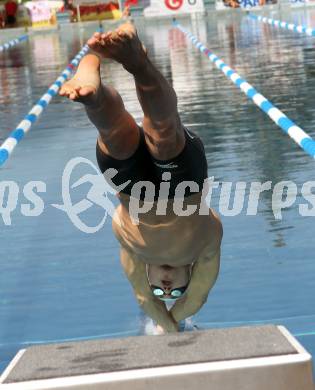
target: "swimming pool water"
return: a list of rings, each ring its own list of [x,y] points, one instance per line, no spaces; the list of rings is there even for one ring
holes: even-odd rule
[[[139,19],[136,24],[154,62],[176,89],[181,117],[184,124],[201,137],[205,145],[210,174],[218,182],[231,182],[233,192],[237,182],[247,183],[243,211],[235,216],[224,216],[218,207],[221,194],[221,205],[228,205],[229,195],[220,193],[222,186],[213,190],[211,204],[221,215],[224,228],[221,269],[219,278],[205,305],[194,319],[201,327],[221,327],[245,324],[273,323],[285,325],[311,353],[315,353],[314,217],[300,216],[298,205],[306,203],[301,194],[302,183],[314,180],[314,161],[308,156],[218,70],[176,29],[172,29],[169,21],[146,22]],[[1,183],[11,180],[11,191],[17,194],[16,206],[11,215],[11,225],[5,225],[1,217],[0,260],[0,370],[4,368],[18,350],[30,344],[73,339],[138,335],[142,316],[119,264],[119,248],[111,230],[111,222],[108,217],[103,228],[95,234],[86,234],[77,229],[64,212],[50,205],[62,203],[62,174],[68,161],[79,156],[95,162],[96,131],[89,122],[81,106],[56,96],[1,171]],[[309,134],[315,136],[315,113],[313,108],[315,95],[315,61],[314,38],[276,29],[248,19],[238,13],[211,14],[204,18],[182,20],[182,24],[193,33],[214,52]],[[54,33],[37,33],[27,42],[0,55],[0,141],[4,139],[55,80],[97,27],[89,24],[85,29],[69,26]],[[272,181],[272,186],[282,181],[293,181],[299,190],[296,202],[284,211],[281,220],[276,220],[272,210],[272,191],[266,191],[261,198],[256,216],[245,215],[250,183]],[[129,111],[141,122],[141,113],[132,78],[116,63],[105,61],[102,67],[103,80],[119,89]],[[27,217],[24,204],[30,204],[22,190],[31,181],[41,181],[47,184],[41,195],[44,208],[39,216]],[[315,26],[315,10],[297,11],[293,13],[272,13],[271,17]],[[100,207],[94,205],[81,216],[91,226],[99,223],[105,214]],[[85,184],[72,191],[73,203],[85,198],[90,185]],[[71,176],[71,184],[85,173],[93,173],[91,167],[81,164]]]

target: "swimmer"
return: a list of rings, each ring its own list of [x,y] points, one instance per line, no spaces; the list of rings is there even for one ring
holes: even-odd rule
[[[179,322],[195,314],[206,302],[209,292],[215,283],[219,272],[222,225],[216,213],[206,206],[207,213],[199,214],[199,207],[205,206],[202,191],[204,181],[207,177],[207,163],[203,145],[198,136],[185,128],[181,121],[177,108],[177,97],[173,88],[151,62],[145,48],[139,39],[135,27],[130,23],[125,23],[115,30],[105,33],[96,33],[89,39],[88,44],[95,54],[87,54],[81,61],[74,77],[62,86],[60,94],[83,104],[90,120],[99,131],[96,147],[97,160],[101,171],[105,172],[110,168],[114,168],[119,172],[112,180],[114,186],[129,183],[118,195],[120,202],[113,220],[113,230],[120,244],[120,256],[123,269],[133,288],[136,298],[146,314],[152,318],[165,333],[179,331]],[[102,83],[100,77],[100,62],[102,58],[109,58],[120,64],[133,76],[138,98],[144,114],[142,127],[138,126],[131,114],[126,110],[121,97],[115,89]],[[158,189],[163,180],[170,184],[169,196],[165,198],[165,215],[158,215],[158,193],[155,193],[153,208],[139,215],[138,224],[133,219],[129,208],[132,199],[131,192],[133,185],[140,181],[151,181]],[[183,210],[196,205],[196,211],[187,216],[181,215],[174,211],[176,198],[175,188],[184,181],[194,181],[199,186],[193,191],[188,188],[182,200]],[[137,199],[139,204],[143,204],[145,194],[141,192]],[[165,301],[175,302],[171,309],[167,310]]]

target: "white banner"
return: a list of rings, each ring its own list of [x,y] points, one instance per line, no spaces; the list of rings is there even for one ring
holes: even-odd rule
[[[49,1],[43,1],[29,2],[25,3],[25,7],[29,10],[30,16],[32,23],[34,23],[49,22],[51,18],[52,15],[51,10],[49,3]]]
[[[189,14],[199,12],[204,12],[204,7],[203,0],[151,0],[151,3],[149,7],[145,8],[144,12],[144,16],[148,17],[169,16],[173,16],[185,14]]]

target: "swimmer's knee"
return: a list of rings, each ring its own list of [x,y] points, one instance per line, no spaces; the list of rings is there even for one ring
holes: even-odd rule
[[[168,160],[177,156],[183,149],[185,145],[185,137],[183,128],[179,118],[174,117],[167,120],[162,121],[154,123],[148,118],[145,117],[143,121],[143,127],[145,135],[145,139],[149,150],[152,156],[158,160]]]

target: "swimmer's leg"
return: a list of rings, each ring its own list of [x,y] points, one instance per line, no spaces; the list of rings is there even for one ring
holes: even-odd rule
[[[147,144],[151,154],[157,159],[162,160],[167,160],[176,156],[183,150],[185,143],[185,138],[184,131],[179,116],[177,108],[177,98],[174,90],[164,77],[155,67],[148,58],[146,51],[139,39],[135,27],[130,23],[125,23],[113,32],[109,32],[104,34],[96,33],[88,42],[89,46],[104,58],[111,58],[122,64],[126,70],[130,72],[134,77],[139,101],[142,107],[144,114],[144,118],[143,125]]]
[[[121,97],[117,91],[113,88],[102,84],[100,78],[100,60],[95,54],[87,54],[81,61],[74,77],[63,85],[60,91],[60,95],[65,96],[74,101],[80,102],[84,104],[88,117],[98,130],[99,134],[98,142],[102,151],[114,158],[119,159],[125,159],[131,156],[135,151],[138,145],[139,139],[139,129],[133,117],[126,111]]]
[[[146,137],[146,142],[151,153],[154,158],[160,160],[168,160],[174,158],[183,150],[185,143],[185,137],[183,127],[177,109],[177,97],[173,88],[163,76],[148,59],[146,64],[141,71],[134,73],[135,82],[138,98],[144,114],[143,125]]]

